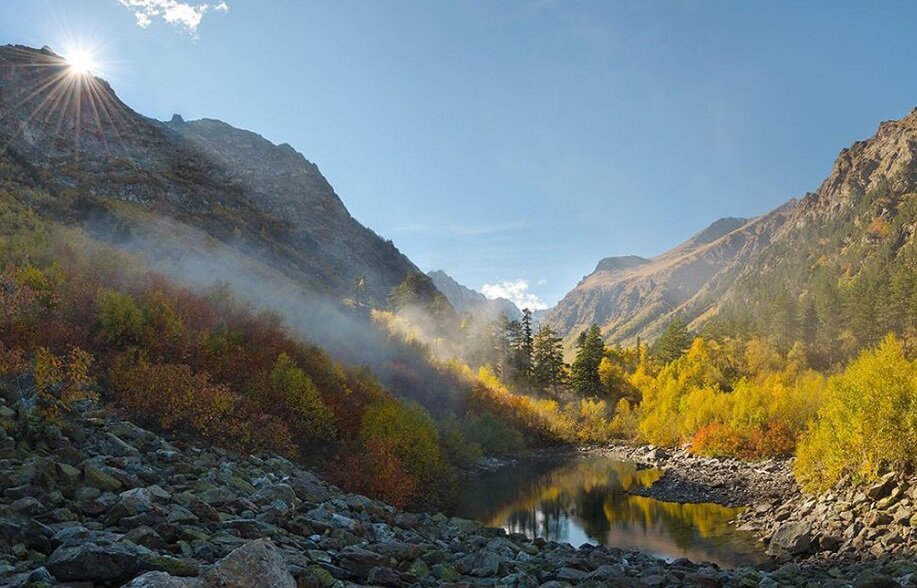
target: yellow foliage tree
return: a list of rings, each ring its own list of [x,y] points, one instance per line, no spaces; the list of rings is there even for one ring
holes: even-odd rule
[[[842,373],[829,379],[828,400],[819,412],[819,416],[800,441],[795,469],[797,477],[805,489],[813,491],[826,490],[848,474],[858,480],[872,480],[884,470],[917,465],[917,360],[910,360],[905,356],[902,343],[893,335],[889,335],[878,347],[864,351]]]

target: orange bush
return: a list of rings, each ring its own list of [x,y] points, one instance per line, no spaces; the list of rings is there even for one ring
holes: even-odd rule
[[[403,507],[416,497],[419,485],[417,480],[404,466],[392,442],[381,440],[371,442],[368,446],[352,448],[341,453],[336,459],[331,471],[332,482],[351,491],[370,496],[377,496],[397,507]]]

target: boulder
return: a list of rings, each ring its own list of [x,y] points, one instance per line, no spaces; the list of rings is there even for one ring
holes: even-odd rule
[[[150,550],[122,539],[117,535],[105,533],[91,533],[85,538],[77,534],[56,549],[47,560],[45,566],[60,581],[90,581],[96,583],[126,581],[144,569],[145,562],[152,554]]]
[[[790,522],[780,525],[772,537],[769,544],[768,551],[771,555],[781,555],[788,554],[793,556],[800,555],[807,553],[811,546],[811,528],[809,524],[804,522]]]
[[[193,586],[203,588],[295,588],[296,584],[288,569],[282,553],[270,539],[258,539],[236,549],[218,563],[200,578],[200,583]]]
[[[83,474],[88,485],[103,491],[114,491],[118,490],[122,487],[122,483],[99,466],[95,464],[88,464],[84,467]]]
[[[883,476],[875,483],[866,490],[866,496],[875,501],[889,496],[896,485],[896,476],[894,472],[890,472]]]

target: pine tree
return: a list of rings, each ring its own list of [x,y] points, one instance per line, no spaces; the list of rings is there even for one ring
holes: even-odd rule
[[[573,387],[576,393],[581,396],[599,396],[603,390],[599,374],[599,369],[604,353],[604,343],[599,327],[594,323],[585,334],[580,337],[577,354],[571,369],[571,378]]]
[[[663,364],[673,361],[685,353],[689,347],[692,341],[692,337],[687,327],[686,321],[680,316],[676,316],[666,327],[662,333],[655,341],[652,346],[651,352],[654,358]]]
[[[551,389],[555,395],[559,389],[566,381],[568,365],[564,362],[562,339],[548,326],[544,324],[533,338],[533,352],[532,359],[534,381],[544,389]]]
[[[523,377],[528,377],[532,375],[533,359],[533,336],[532,313],[530,309],[526,308],[522,312],[521,329],[519,345],[520,373]]]

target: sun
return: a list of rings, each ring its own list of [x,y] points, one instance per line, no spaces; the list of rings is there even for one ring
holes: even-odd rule
[[[76,50],[66,54],[66,59],[70,72],[75,75],[83,76],[91,74],[96,65],[93,56],[90,52],[83,50]]]

